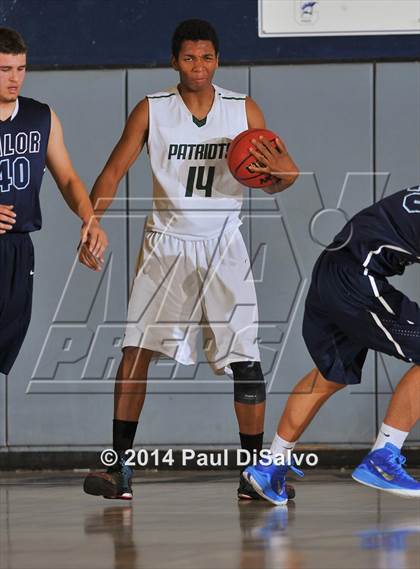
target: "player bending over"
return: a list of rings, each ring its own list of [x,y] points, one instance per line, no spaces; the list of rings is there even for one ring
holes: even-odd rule
[[[409,475],[404,468],[405,460],[400,451],[406,438],[420,416],[420,310],[418,305],[388,283],[387,277],[403,273],[407,265],[420,262],[420,187],[413,187],[394,194],[363,210],[348,222],[332,243],[321,255],[315,265],[307,298],[303,326],[303,335],[309,351],[317,367],[298,382],[288,399],[271,448],[272,455],[283,455],[284,462],[298,440],[323,404],[335,393],[348,385],[360,383],[363,365],[369,348],[414,364],[400,381],[391,399],[385,418],[374,446],[352,475],[355,480],[368,486],[404,496],[420,496],[420,484]],[[274,504],[282,504],[288,501],[284,488],[286,471],[294,466],[263,465],[259,463],[256,467],[247,467],[243,474],[259,494]]]

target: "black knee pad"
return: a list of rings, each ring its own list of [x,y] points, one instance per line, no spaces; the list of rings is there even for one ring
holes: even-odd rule
[[[230,364],[233,373],[234,383],[234,398],[235,402],[250,404],[254,405],[264,402],[266,399],[266,388],[263,373],[259,362],[243,361],[245,362],[235,362]]]

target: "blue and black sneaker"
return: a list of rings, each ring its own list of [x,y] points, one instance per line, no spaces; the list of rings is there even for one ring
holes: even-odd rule
[[[110,499],[132,500],[133,495],[131,482],[133,474],[133,468],[125,463],[125,452],[123,453],[118,453],[119,457],[117,463],[113,466],[108,468],[106,472],[93,472],[88,474],[84,482],[84,491],[88,494],[99,496]]]
[[[239,486],[237,490],[238,500],[261,500],[261,497],[254,489],[244,476],[241,473],[239,481]],[[290,484],[286,484],[286,491],[288,500],[293,500],[295,497],[295,490],[294,486]]]
[[[369,453],[352,473],[352,478],[361,484],[402,496],[407,497],[420,497],[420,483],[410,476],[403,467],[407,459],[401,453],[399,448],[389,442],[384,447]]]
[[[286,475],[289,469],[302,477],[304,473],[292,465],[279,465],[273,464],[265,466],[260,462],[255,466],[248,466],[241,475],[247,480],[257,493],[260,496],[274,505],[283,505],[287,503],[288,499],[288,495],[286,483]]]

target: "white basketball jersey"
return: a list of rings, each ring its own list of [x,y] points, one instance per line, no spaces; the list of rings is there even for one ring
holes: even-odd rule
[[[149,127],[148,148],[153,176],[153,212],[148,218],[147,230],[167,233],[185,239],[212,239],[227,229],[238,227],[244,187],[235,180],[228,169],[226,157],[230,141],[238,134],[248,128],[245,105],[246,96],[214,86],[215,94],[213,105],[206,118],[201,121],[194,117],[185,104],[176,87],[148,96],[149,110]]]

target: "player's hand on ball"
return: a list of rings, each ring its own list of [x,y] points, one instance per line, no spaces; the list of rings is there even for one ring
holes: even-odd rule
[[[0,234],[3,234],[12,229],[16,221],[16,214],[12,211],[14,207],[13,205],[0,205]]]
[[[275,138],[276,147],[266,138],[261,135],[258,140],[254,139],[252,141],[253,146],[249,150],[261,165],[250,165],[249,168],[252,172],[263,173],[273,176],[275,182],[281,181],[287,183],[287,186],[294,182],[298,175],[298,168],[290,156],[284,143],[280,138]]]

